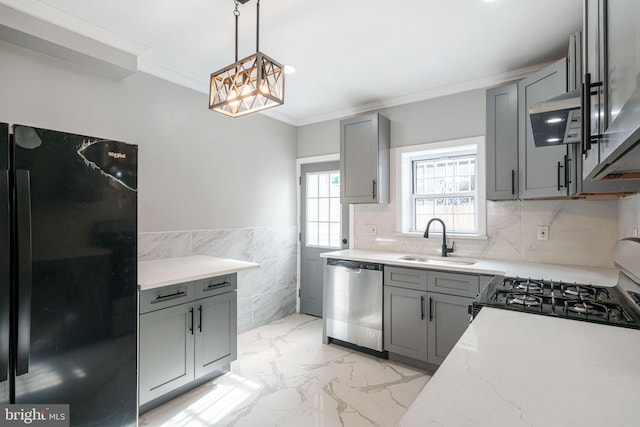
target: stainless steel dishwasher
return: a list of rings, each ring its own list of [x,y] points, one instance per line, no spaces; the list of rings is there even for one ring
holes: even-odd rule
[[[382,322],[383,316],[383,265],[373,263],[341,260],[335,259],[328,259],[324,269],[324,342],[338,341],[351,344],[378,352],[383,352]]]

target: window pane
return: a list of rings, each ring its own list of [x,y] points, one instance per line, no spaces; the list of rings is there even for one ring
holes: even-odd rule
[[[339,173],[335,172],[330,174],[330,196],[333,197],[340,197],[340,177]]]
[[[307,209],[306,213],[307,221],[317,221],[318,219],[318,199],[312,198],[308,198],[307,201]]]
[[[306,226],[306,245],[309,246],[317,246],[318,244],[318,223],[314,222],[308,222]]]
[[[338,198],[331,198],[329,204],[330,202],[330,216],[329,220],[333,222],[337,222],[340,223],[341,221],[341,206],[340,202]]]
[[[329,187],[330,185],[329,174],[323,173],[325,174],[320,174],[318,177],[318,187],[319,185],[318,195],[321,197],[328,197],[329,195]]]
[[[329,199],[327,198],[323,198],[318,200],[318,217],[319,221],[323,221],[328,222],[330,218],[329,205]]]
[[[332,223],[334,222],[330,223],[330,246],[335,247],[341,247],[340,240],[341,240],[341,236],[340,223]]]
[[[443,158],[419,159],[413,161],[414,186],[412,194],[414,198],[413,209],[413,222],[415,230],[423,230],[429,220],[435,217],[442,219],[447,227],[447,231],[472,233],[476,231],[477,222],[476,215],[475,196],[477,189],[476,164],[476,154]]]
[[[318,175],[316,174],[307,174],[306,176],[307,188],[307,197],[317,197],[318,195]]]
[[[321,246],[329,246],[329,224],[327,223],[319,223],[318,226],[318,245]]]

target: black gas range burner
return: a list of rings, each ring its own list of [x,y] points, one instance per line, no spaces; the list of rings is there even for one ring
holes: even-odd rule
[[[587,316],[599,316],[603,318],[608,319],[609,315],[609,309],[604,305],[596,303],[589,303],[582,300],[571,300],[564,302],[564,307],[565,313],[571,312],[581,314]]]
[[[517,305],[529,307],[542,307],[543,302],[542,298],[522,293],[515,294],[509,293],[506,297],[506,305]]]
[[[477,297],[472,307],[473,314],[478,312],[482,306],[486,306],[539,314],[570,319],[587,321],[640,329],[640,310],[633,305],[628,297],[624,297],[624,291],[618,287],[603,287],[586,284],[556,282],[547,280],[538,280],[508,277],[504,278],[497,277],[488,284]]]
[[[543,293],[544,287],[544,282],[528,279],[514,278],[512,279],[505,279],[505,287],[518,292],[522,292],[526,294],[539,294]]]

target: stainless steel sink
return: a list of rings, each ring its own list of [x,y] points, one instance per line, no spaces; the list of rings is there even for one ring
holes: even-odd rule
[[[440,259],[428,258],[416,256],[404,256],[399,259],[406,261],[410,261],[427,264],[438,265],[453,265],[451,266],[460,265],[472,265],[477,262],[473,260],[449,259]]]

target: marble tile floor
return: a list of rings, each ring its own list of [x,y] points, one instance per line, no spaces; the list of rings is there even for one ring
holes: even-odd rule
[[[180,397],[141,416],[138,425],[158,427],[188,426],[192,427],[211,426],[264,427],[268,426],[325,427],[396,426],[407,409],[430,378],[428,373],[397,363],[380,359],[339,346],[322,344],[322,319],[301,314],[296,314],[238,335],[238,360],[232,363],[230,372],[185,394]]]

